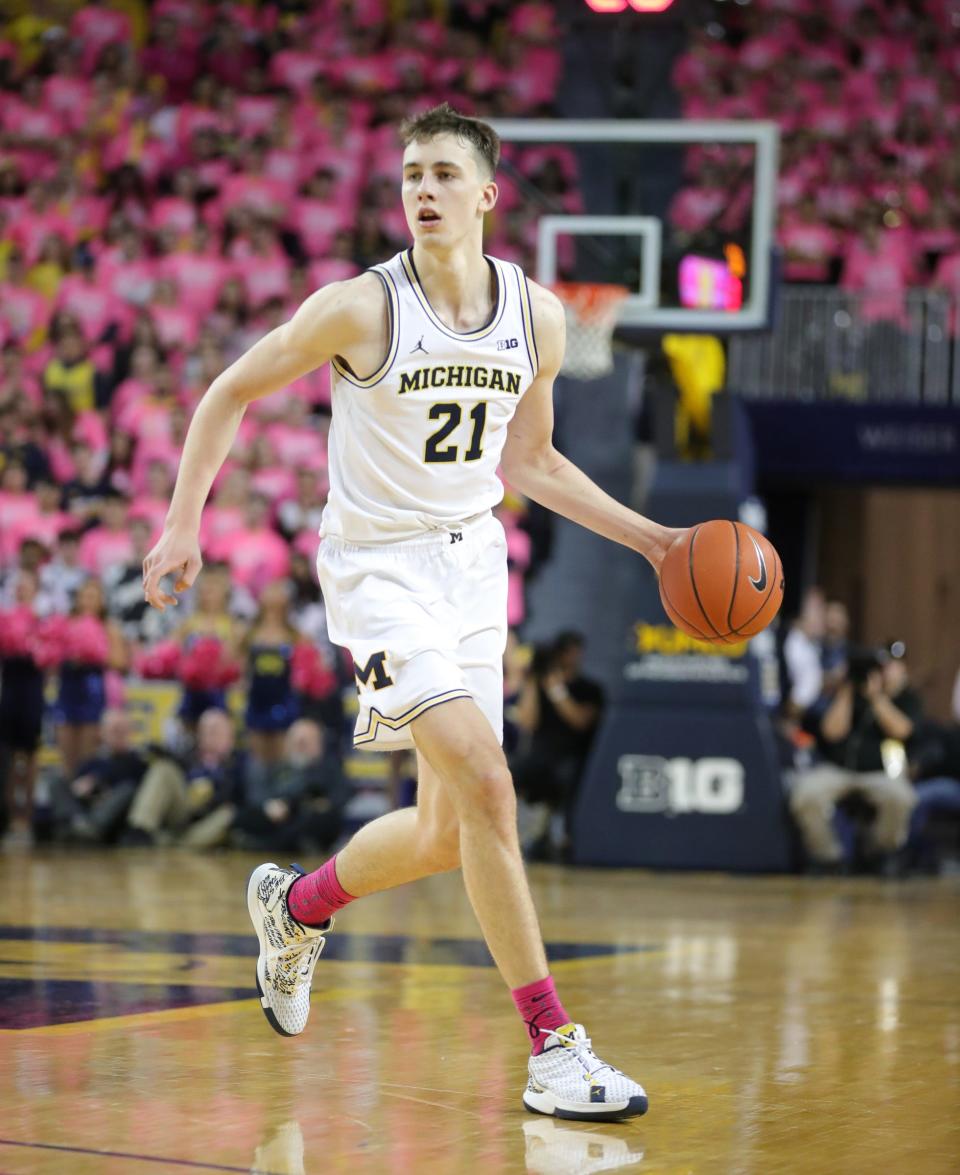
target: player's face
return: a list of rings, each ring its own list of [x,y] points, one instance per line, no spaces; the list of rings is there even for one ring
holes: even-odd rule
[[[482,231],[483,214],[495,205],[497,194],[496,184],[488,179],[472,150],[452,135],[443,135],[427,141],[411,143],[404,152],[402,195],[408,225],[416,242],[450,245],[465,237]]]

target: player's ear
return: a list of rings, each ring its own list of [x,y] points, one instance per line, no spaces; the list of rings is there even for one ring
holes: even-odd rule
[[[495,181],[491,180],[485,184],[481,194],[478,210],[483,213],[487,213],[493,209],[497,202],[499,194],[499,190]]]

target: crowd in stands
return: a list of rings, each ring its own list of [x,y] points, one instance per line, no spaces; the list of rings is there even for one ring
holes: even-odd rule
[[[921,699],[912,682],[906,648],[901,640],[877,647],[859,647],[849,640],[849,615],[843,602],[827,599],[818,587],[806,592],[801,611],[783,641],[784,697],[780,727],[787,758],[788,802],[800,833],[804,853],[811,872],[836,874],[861,868],[895,876],[911,871],[936,871],[950,854],[932,830],[940,818],[952,823],[956,834],[956,816],[960,814],[960,678],[958,674],[952,723],[937,723],[925,715]],[[951,856],[956,857],[957,835]]]
[[[279,763],[292,721],[305,717],[340,751],[339,695],[353,673],[329,644],[313,565],[325,498],[330,392],[328,368],[250,407],[204,513],[201,540],[206,566],[196,589],[176,611],[152,612],[143,601],[140,564],[162,527],[188,420],[209,382],[320,285],[357,274],[410,243],[397,193],[401,154],[396,132],[400,119],[443,101],[479,115],[549,115],[561,68],[552,5],[475,0],[438,5],[419,0],[243,5],[160,0],[153,5],[89,3],[58,19],[56,6],[0,24],[0,654],[3,682],[0,740],[14,757],[9,797],[31,795],[45,687],[57,694],[52,715],[67,785],[103,746],[103,713],[122,712],[124,686],[133,676],[181,683],[180,720],[190,735],[207,712],[221,713],[229,686],[242,680],[247,696],[243,753],[257,763]],[[490,251],[529,265],[536,226],[509,183],[487,232]],[[525,619],[524,574],[537,556],[520,499],[509,493],[499,513],[509,536],[511,625]],[[561,196],[571,188],[570,158],[527,148],[510,153],[510,165]],[[161,789],[166,800],[180,795],[171,768]]]
[[[710,7],[710,20],[692,33],[689,49],[676,63],[673,76],[687,118],[773,119],[782,132],[778,194],[778,240],[784,255],[784,275],[788,281],[834,283],[863,295],[863,317],[905,326],[904,291],[911,286],[933,286],[960,294],[960,17],[953,0],[827,0],[759,0],[749,4],[716,3]],[[675,227],[691,237],[712,229],[728,235],[742,230],[750,203],[750,157],[740,149],[713,147],[689,152],[687,184],[677,194],[670,212]]]

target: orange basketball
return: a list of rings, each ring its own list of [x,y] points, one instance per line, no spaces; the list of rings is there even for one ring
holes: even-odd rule
[[[735,644],[762,631],[775,617],[782,603],[784,583],[782,562],[774,547],[763,535],[743,523],[726,520],[713,520],[692,527],[675,540],[664,558],[660,574],[660,595],[665,611],[675,626],[692,637],[714,644]]]

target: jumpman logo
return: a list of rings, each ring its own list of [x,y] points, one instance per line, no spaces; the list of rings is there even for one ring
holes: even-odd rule
[[[423,340],[424,336],[421,336],[416,346],[411,350],[410,354],[416,353],[418,350],[426,354],[430,354],[423,346]]]

